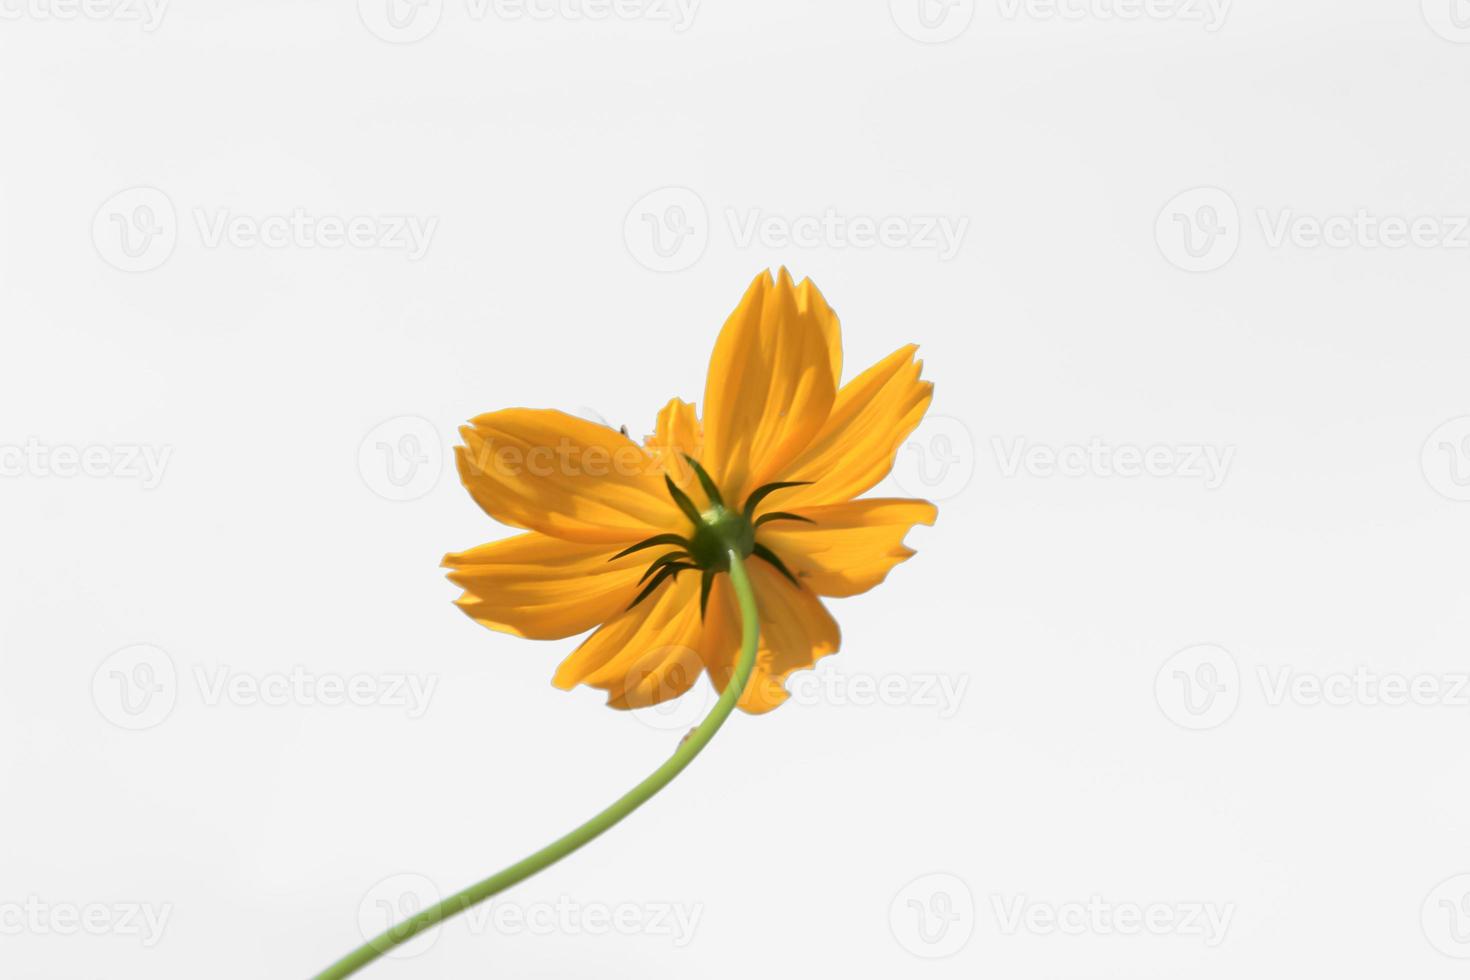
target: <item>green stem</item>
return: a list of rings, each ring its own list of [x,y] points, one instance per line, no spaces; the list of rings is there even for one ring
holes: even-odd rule
[[[392,927],[316,975],[315,980],[340,980],[353,974],[417,934],[468,909],[540,871],[584,846],[625,818],[676,777],[696,757],[728,718],[747,684],[754,666],[760,627],[754,593],[738,552],[729,551],[731,581],[739,604],[743,626],[742,647],[733,675],[713,709],[665,763],[609,807],[566,835],[520,861]]]

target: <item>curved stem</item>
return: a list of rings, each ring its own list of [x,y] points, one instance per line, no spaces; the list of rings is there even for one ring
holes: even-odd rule
[[[313,980],[337,980],[348,977],[419,933],[474,906],[569,855],[617,824],[674,779],[703,749],[732,712],[752,673],[758,644],[759,624],[754,593],[738,553],[730,550],[730,578],[739,604],[743,627],[742,647],[733,675],[711,712],[665,763],[609,807],[569,833],[526,858],[395,925],[318,974]]]

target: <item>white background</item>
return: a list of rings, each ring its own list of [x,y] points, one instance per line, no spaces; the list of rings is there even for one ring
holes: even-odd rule
[[[919,342],[937,392],[931,415],[880,492],[935,498],[940,521],[909,536],[921,553],[870,595],[835,602],[844,648],[771,716],[737,716],[690,772],[607,838],[494,903],[510,909],[634,910],[630,935],[559,920],[536,931],[458,919],[368,977],[1462,977],[1470,947],[1465,736],[1470,523],[1469,232],[1470,6],[1437,0],[1191,2],[945,3],[712,0],[687,8],[490,7],[458,0],[400,9],[345,3],[170,4],[154,22],[131,6],[4,0],[0,25],[0,464],[0,974],[7,978],[301,977],[321,968],[430,887],[447,892],[515,860],[603,805],[672,752],[689,719],[616,713],[547,681],[572,642],[534,643],[484,631],[455,610],[439,557],[506,533],[476,508],[445,464],[457,423],[500,406],[558,407],[645,432],[666,398],[698,399],[714,333],[757,269],[783,264],[816,280],[843,317],[848,375],[905,342]],[[345,706],[276,685],[295,676],[369,691]],[[271,245],[247,237],[294,213],[328,226]],[[394,215],[433,229],[420,255],[391,235]],[[333,246],[331,223],[363,216],[363,242]],[[964,229],[956,249],[933,248],[937,218]],[[392,686],[410,679],[433,687],[420,711]],[[1229,464],[1211,478],[1189,460],[1209,449]],[[841,231],[783,241],[817,217]],[[1128,469],[1129,452],[1153,448],[1152,472]],[[688,935],[657,910],[698,914]],[[166,918],[157,935],[126,909]]]

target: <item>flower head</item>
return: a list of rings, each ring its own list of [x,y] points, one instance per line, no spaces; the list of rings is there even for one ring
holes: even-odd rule
[[[701,420],[692,404],[673,398],[658,415],[655,433],[640,446],[619,431],[553,410],[508,409],[479,416],[464,427],[456,458],[464,485],[489,516],[528,532],[445,557],[450,579],[465,591],[456,604],[486,627],[533,639],[561,639],[594,630],[558,668],[553,682],[565,690],[584,683],[607,691],[612,707],[640,708],[683,695],[705,671],[720,691],[728,684],[740,642],[739,614],[725,572],[731,548],[747,562],[762,621],[756,670],[738,705],[747,712],[766,712],[786,699],[785,678],[839,649],[840,630],[820,599],[864,593],[913,552],[902,543],[912,524],[932,524],[937,510],[924,500],[858,498],[887,475],[899,446],[921,419],[932,397],[912,345],[901,348],[839,387],[842,356],[838,318],[809,279],[796,284],[784,269],[758,275],[720,332],[710,363]]]

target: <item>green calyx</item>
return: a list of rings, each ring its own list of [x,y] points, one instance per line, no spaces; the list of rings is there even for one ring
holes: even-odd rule
[[[793,520],[811,523],[809,518],[785,512],[771,512],[756,518],[755,510],[768,495],[782,489],[807,484],[800,482],[773,482],[752,491],[741,509],[727,508],[716,485],[699,462],[685,455],[708,499],[708,506],[701,511],[667,474],[664,482],[671,497],[694,527],[688,536],[672,533],[659,534],[638,542],[613,556],[611,561],[650,547],[671,546],[675,549],[660,555],[651,562],[640,581],[644,586],[628,608],[633,608],[654,592],[667,579],[676,579],[681,570],[701,571],[701,612],[703,616],[716,573],[729,572],[731,552],[742,559],[753,555],[769,563],[799,588],[800,583],[775,553],[757,540],[756,532],[764,524],[778,520]]]

